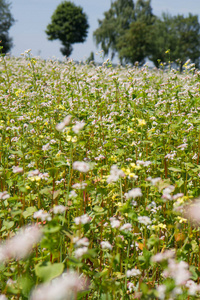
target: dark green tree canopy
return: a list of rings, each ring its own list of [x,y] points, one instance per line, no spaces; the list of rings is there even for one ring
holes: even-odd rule
[[[100,45],[103,50],[105,55],[109,55],[108,54],[110,50],[112,59],[117,52],[121,62],[129,62],[133,63],[137,61],[142,63],[147,55],[148,46],[148,42],[146,38],[149,30],[149,26],[153,24],[155,18],[154,17],[152,11],[151,4],[151,0],[137,0],[136,5],[133,0],[116,0],[111,4],[111,8],[106,12],[104,14],[104,19],[99,21],[99,27],[93,34],[97,45]]]
[[[10,28],[13,24],[14,23],[14,19],[10,11],[10,3],[5,0],[0,0],[0,42],[1,40],[0,46],[4,47],[1,49],[2,53],[6,53],[11,49],[12,45],[12,40],[9,36],[9,32],[8,34]]]
[[[158,65],[158,59],[163,62],[174,61],[179,60],[181,70],[186,60],[190,59],[197,67],[199,67],[200,51],[200,25],[198,21],[198,16],[190,14],[186,17],[182,16],[184,15],[171,16],[167,14],[163,14],[162,19],[157,19],[152,29],[151,35],[152,45],[151,43],[152,48],[149,56],[150,60],[152,60],[157,67]],[[171,49],[169,53],[165,53],[167,49]]]
[[[110,50],[112,59],[117,51],[118,53],[117,44],[118,38],[123,34],[125,30],[129,28],[130,24],[134,21],[134,2],[131,0],[118,0],[112,3],[111,2],[111,7],[108,11],[104,13],[104,20],[98,20],[99,24],[99,28],[93,33],[93,35],[97,45],[100,45],[103,50],[105,55],[109,55],[108,54]]]
[[[61,49],[62,54],[69,56],[73,49],[72,44],[76,43],[80,43],[84,42],[87,36],[89,26],[86,14],[84,13],[82,8],[68,1],[65,1],[58,5],[58,6],[53,14],[51,18],[51,23],[47,27],[46,32],[49,40],[56,40],[56,39],[60,40],[63,46]]]

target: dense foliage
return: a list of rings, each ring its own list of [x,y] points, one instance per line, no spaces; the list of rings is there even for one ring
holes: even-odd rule
[[[53,40],[57,39],[60,40],[63,46],[61,49],[62,54],[68,56],[70,55],[73,49],[72,46],[75,43],[80,43],[84,42],[87,36],[87,31],[89,27],[86,14],[84,13],[82,8],[68,1],[65,1],[60,4],[57,7],[51,18],[51,23],[47,27],[46,32],[49,40]]]
[[[200,122],[199,118],[200,104],[200,72],[188,63],[184,67],[183,75],[172,69],[168,71],[133,68],[112,67],[109,61],[98,67],[91,65],[78,65],[70,60],[60,63],[56,61],[44,61],[34,58],[28,50],[21,59],[1,56],[0,73],[0,201],[0,226],[2,243],[0,247],[0,299],[62,300],[67,299],[199,299],[200,286],[199,281],[200,272],[199,259],[199,202],[189,206],[200,193],[200,169],[199,165],[200,149]],[[196,221],[196,226],[192,227],[192,221]]]
[[[11,50],[12,44],[12,40],[9,36],[9,30],[12,25],[13,25],[14,21],[14,19],[10,11],[10,4],[5,0],[0,0],[0,46],[4,48],[1,48],[1,53],[6,53]]]
[[[104,13],[104,19],[99,21],[99,27],[94,32],[94,37],[97,45],[100,45],[106,55],[111,51],[111,58],[113,58],[116,53],[122,63],[129,63],[134,64],[137,60],[141,65],[148,57],[157,67],[161,61],[167,63],[169,60],[169,55],[165,55],[165,52],[170,49],[170,59],[178,64],[181,70],[184,63],[189,59],[198,67],[200,63],[200,26],[197,15],[190,14],[186,17],[182,15],[172,16],[165,14],[160,18],[156,17],[152,12],[151,1],[137,0],[135,4],[133,0],[121,1],[123,0],[117,0],[111,3],[111,7],[108,11]]]

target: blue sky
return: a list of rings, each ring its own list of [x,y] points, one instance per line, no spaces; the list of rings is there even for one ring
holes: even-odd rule
[[[14,47],[12,48],[11,55],[18,56],[26,50],[31,48],[33,56],[40,56],[43,58],[48,59],[54,57],[62,60],[63,57],[59,50],[61,46],[60,41],[48,41],[45,32],[46,27],[50,22],[51,16],[59,3],[63,1],[60,0],[14,0],[12,1],[11,11],[14,17],[17,21],[10,30],[10,35],[13,39]],[[87,15],[90,26],[86,42],[82,44],[75,44],[71,57],[72,58],[79,61],[84,60],[90,55],[91,51],[95,53],[101,50],[96,47],[93,38],[93,32],[98,26],[98,19],[103,19],[103,13],[109,9],[110,7],[111,0],[73,0],[75,4],[83,7],[84,11]],[[183,14],[187,15],[190,11],[193,14],[198,14],[200,19],[200,0],[152,0],[152,6],[154,14],[160,16],[163,12],[167,12],[173,15],[178,14]],[[99,54],[94,58],[97,62],[102,60]]]

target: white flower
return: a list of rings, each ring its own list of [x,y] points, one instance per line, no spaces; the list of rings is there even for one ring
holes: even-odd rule
[[[162,285],[157,286],[156,291],[157,289],[158,294],[158,298],[162,300],[166,299],[165,298],[166,287],[164,284]]]
[[[37,219],[41,219],[42,222],[48,220],[46,221],[51,221],[51,217],[49,213],[46,212],[42,209],[41,209],[33,214],[33,218]]]
[[[189,290],[188,293],[190,295],[195,295],[197,291],[198,293],[200,290],[200,285],[198,285],[192,280],[188,280],[185,285]]]
[[[81,129],[82,130],[85,125],[85,122],[84,121],[80,122],[77,121],[75,125],[75,127],[74,125],[72,129],[77,135]]]
[[[69,198],[76,198],[78,196],[74,190],[72,190],[69,194]]]
[[[127,287],[130,293],[132,293],[135,289],[135,287],[133,283],[129,282],[127,283]]]
[[[111,226],[112,228],[116,228],[120,227],[120,221],[115,218],[116,217],[111,217],[110,220]]]
[[[60,214],[66,211],[67,207],[66,207],[62,205],[56,205],[58,206],[54,206],[53,209],[53,213],[56,214]]]
[[[30,300],[56,300],[71,299],[76,297],[78,291],[82,290],[84,286],[84,282],[81,278],[80,279],[78,275],[79,274],[67,272],[69,273],[63,273],[61,277],[56,278],[50,282],[42,284],[36,287],[31,294]]]
[[[155,186],[157,182],[161,181],[161,177],[154,178],[148,177],[147,180],[151,182],[151,184]]]
[[[143,194],[142,193],[140,188],[135,188],[129,191],[125,195],[127,199],[131,198],[142,197]]]
[[[73,169],[76,170],[80,171],[81,172],[88,172],[90,169],[90,167],[88,163],[81,161],[77,161],[73,163]]]
[[[7,297],[5,295],[1,294],[0,296],[0,300],[7,300]]]
[[[102,241],[100,244],[102,249],[107,249],[112,250],[112,245],[107,241]]]
[[[89,223],[91,220],[91,218],[86,214],[83,215],[79,217],[76,217],[74,220],[74,221],[76,225],[85,224]]]
[[[31,171],[28,173],[28,177],[33,177],[39,175],[40,173],[38,169]]]
[[[82,246],[87,247],[89,246],[89,242],[88,238],[84,237],[80,239],[75,238],[74,237],[73,242],[75,242],[76,247],[84,247]]]
[[[169,249],[171,250],[167,250],[162,253],[158,253],[153,256],[152,255],[151,261],[154,262],[160,262],[164,260],[167,260],[174,257],[175,255],[175,250],[173,249]]]
[[[85,254],[88,252],[88,247],[81,247],[83,248],[79,248],[75,250],[74,254],[76,258],[80,258]]]
[[[111,168],[110,172],[110,176],[107,179],[107,183],[116,182],[119,178],[120,177],[124,177],[125,175],[123,171],[119,169],[118,169],[117,165],[112,165]]]
[[[12,169],[13,169],[13,173],[23,173],[23,168],[22,168],[18,166],[13,166]]]
[[[150,218],[146,216],[139,216],[138,218],[138,222],[145,225],[148,225],[152,223]]]
[[[61,131],[66,127],[64,126],[68,126],[70,124],[72,116],[70,115],[69,115],[65,117],[63,121],[56,125],[56,129],[60,131]]]
[[[34,226],[29,226],[21,229],[15,236],[9,239],[4,243],[0,246],[0,261],[6,261],[12,258],[19,260],[26,257],[26,256],[30,254],[32,247],[39,242],[42,236],[41,230],[37,226],[33,225]]]
[[[191,275],[191,274],[188,269],[189,267],[189,266],[186,262],[182,261],[178,262],[178,263],[173,259],[169,259],[168,262],[168,268],[163,272],[163,276],[166,277],[172,277],[175,281],[176,285],[185,285],[186,283],[189,279]]]
[[[0,200],[5,200],[9,198],[10,198],[10,196],[7,191],[3,191],[5,192],[0,192]]]
[[[127,223],[122,226],[120,228],[121,231],[130,231],[132,229],[132,225],[129,223]]]
[[[183,149],[187,148],[188,144],[186,143],[180,145],[176,148],[180,148],[181,150],[185,150]]]
[[[45,151],[46,151],[50,148],[50,144],[48,142],[47,144],[42,146],[42,150]]]
[[[129,277],[137,276],[141,274],[140,270],[136,269],[130,269],[132,270],[127,270],[126,276]]]
[[[85,188],[87,185],[87,183],[83,182],[79,183],[77,183],[71,186],[75,189],[85,189]]]

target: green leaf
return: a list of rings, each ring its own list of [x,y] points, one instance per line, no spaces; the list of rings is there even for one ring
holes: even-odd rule
[[[175,167],[170,167],[168,168],[170,171],[177,172],[182,172],[182,169]]]
[[[49,262],[42,262],[44,263],[40,263],[35,266],[35,272],[36,276],[40,278],[44,282],[52,280],[52,279],[57,277],[63,273],[64,268],[64,264],[62,263],[56,263],[52,264]]]
[[[32,207],[29,207],[23,212],[23,216],[25,219],[28,218],[28,217],[33,215],[33,213],[37,211],[37,208],[34,206],[30,206]]]

